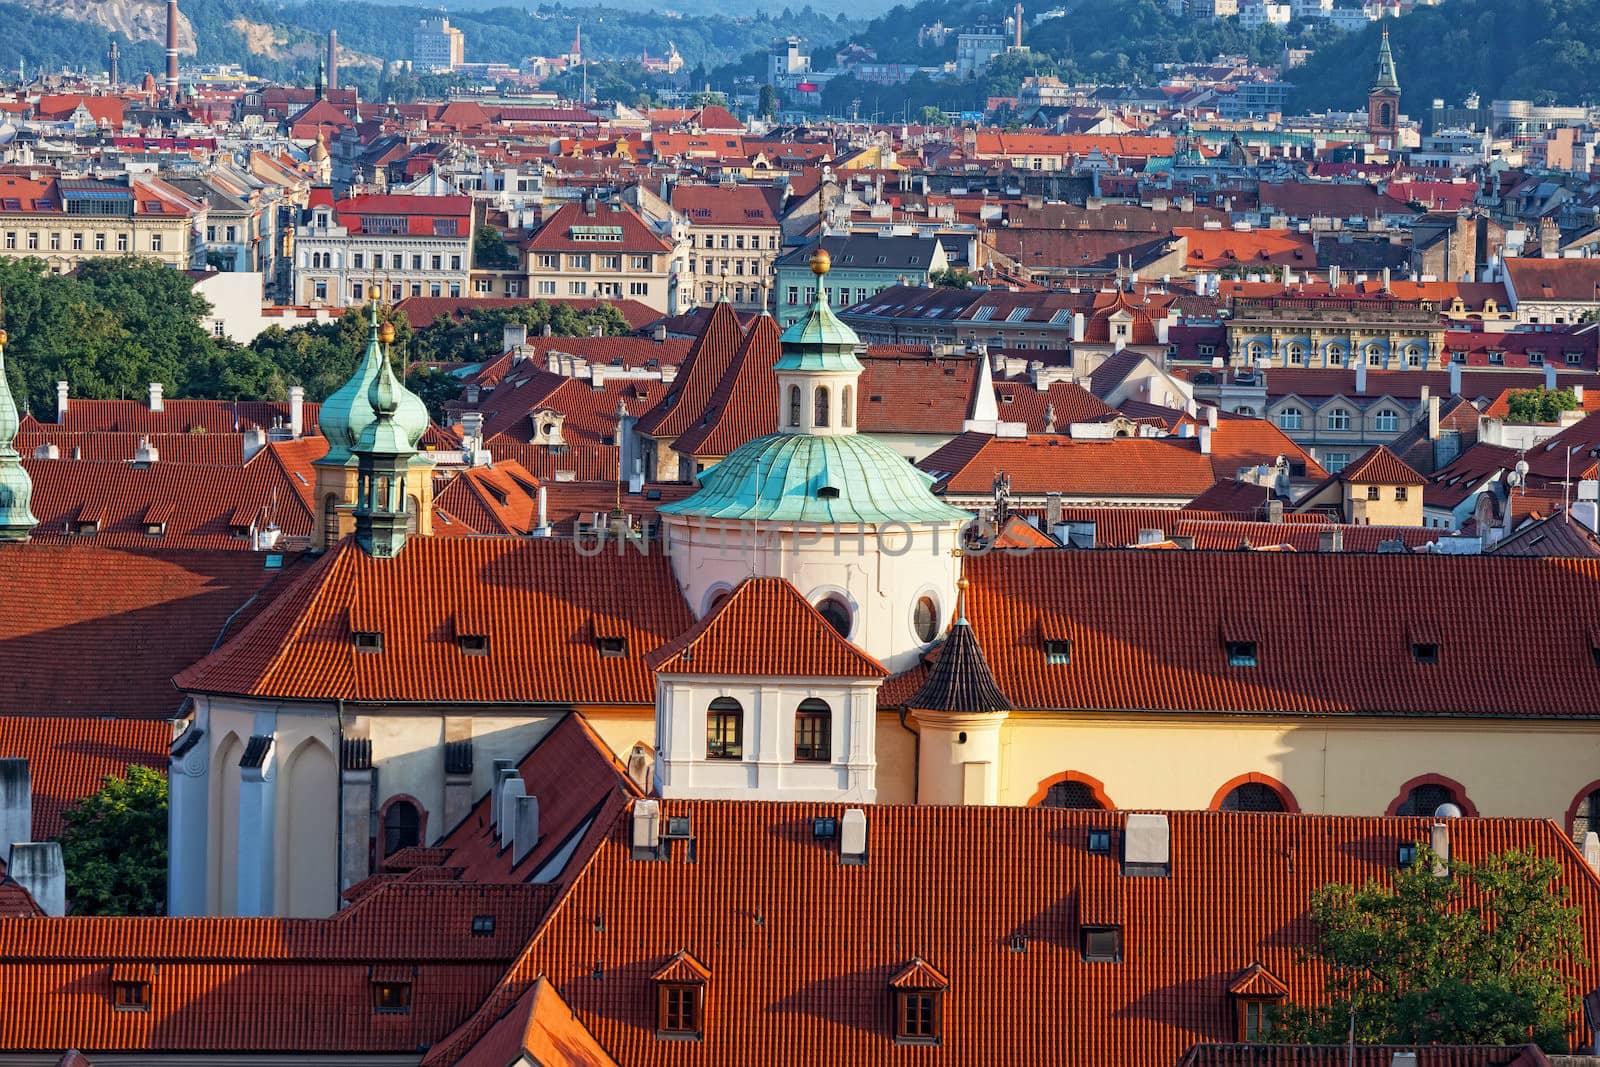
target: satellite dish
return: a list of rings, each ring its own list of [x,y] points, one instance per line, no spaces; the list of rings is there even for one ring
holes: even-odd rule
[[[1517,462],[1514,469],[1521,479],[1525,479],[1530,469],[1529,464],[1524,460]]]
[[[1440,819],[1452,819],[1462,817],[1463,812],[1459,806],[1452,802],[1446,802],[1438,807],[1434,813],[1435,818]]]

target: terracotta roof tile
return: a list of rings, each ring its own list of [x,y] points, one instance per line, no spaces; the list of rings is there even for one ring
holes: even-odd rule
[[[741,347],[744,332],[730,304],[722,300],[716,304],[663,400],[639,419],[636,428],[639,433],[655,438],[675,438],[685,432],[698,421]]]
[[[1370,449],[1339,472],[1339,480],[1347,483],[1391,485],[1420,486],[1427,480],[1407,465],[1385,446],[1379,445]]]
[[[839,635],[787,580],[779,578],[750,578],[690,629],[649,656],[650,667],[659,674],[700,674],[765,676],[785,678],[818,677],[882,678],[889,673],[880,663]],[[784,634],[783,641],[772,641],[772,634]]]
[[[966,432],[917,463],[921,469],[936,475],[936,492],[965,496],[990,494],[995,475],[1002,470],[1011,477],[1013,492],[1035,495],[1057,491],[1067,496],[1140,497],[1186,501],[1210,488],[1216,479],[1210,458],[1200,454],[1194,441],[1172,438],[1129,438],[1110,440],[1077,440],[1056,434],[1022,439],[1000,438]]]
[[[763,315],[753,324],[715,391],[707,402],[701,419],[673,442],[673,451],[699,458],[722,458],[744,443],[777,430],[779,401],[777,383],[773,366],[781,354],[778,328],[770,317]]]
[[[53,840],[63,829],[62,813],[74,803],[98,791],[107,776],[123,777],[132,764],[165,771],[174,728],[166,721],[93,718],[72,718],[29,716],[0,716],[0,758],[20,757],[29,760],[32,789],[33,840]]]

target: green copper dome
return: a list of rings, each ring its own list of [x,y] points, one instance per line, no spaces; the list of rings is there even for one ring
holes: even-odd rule
[[[966,522],[972,515],[943,503],[928,488],[933,480],[880,440],[858,435],[817,436],[800,434],[771,434],[746,443],[700,475],[702,489],[684,500],[659,507],[660,513],[718,519],[861,524]]]
[[[375,418],[363,430],[353,450],[359,460],[363,456],[408,457],[415,452],[415,447],[409,438],[409,432],[400,420],[401,395],[411,395],[397,379],[387,358],[381,360],[377,375],[369,388],[367,399]]]
[[[0,540],[27,541],[38,521],[31,511],[32,484],[30,474],[21,466],[20,457],[13,445],[20,421],[5,371],[3,347],[4,335],[0,330]]]
[[[319,428],[329,442],[329,450],[317,463],[323,465],[342,465],[351,461],[352,451],[376,417],[369,394],[387,360],[384,346],[380,341],[379,323],[374,313],[366,349],[352,377],[322,403],[318,416]],[[416,449],[430,421],[425,404],[414,394],[397,382],[397,407],[393,419],[404,433],[412,451]]]

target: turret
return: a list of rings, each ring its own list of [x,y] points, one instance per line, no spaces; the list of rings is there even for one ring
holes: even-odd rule
[[[32,482],[13,444],[19,428],[19,416],[5,371],[4,349],[7,339],[6,332],[0,329],[0,541],[27,541],[38,521],[31,511]]]
[[[1012,704],[996,683],[965,614],[967,580],[961,580],[957,616],[923,685],[906,703],[918,733],[918,802],[938,804],[997,804],[998,792],[1001,730]]]
[[[404,546],[413,505],[408,493],[408,473],[418,452],[404,421],[403,397],[415,398],[396,377],[387,353],[395,333],[393,325],[385,322],[378,330],[383,349],[377,373],[368,390],[368,403],[374,415],[352,450],[357,468],[354,511],[356,540],[369,555],[380,558],[396,557]]]
[[[773,367],[779,384],[780,409],[779,433],[825,436],[854,435],[856,417],[856,383],[863,369],[853,352],[860,342],[858,336],[831,311],[823,280],[831,268],[830,254],[820,247],[810,257],[809,265],[817,280],[815,300],[805,316],[790,326],[781,336],[782,354]]]

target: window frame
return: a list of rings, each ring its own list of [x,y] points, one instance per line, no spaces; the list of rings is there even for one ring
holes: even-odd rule
[[[896,990],[894,999],[895,1019],[895,1044],[900,1045],[942,1045],[943,991],[935,989]]]
[[[743,762],[743,729],[744,709],[739,701],[730,697],[718,697],[709,702],[706,712],[706,759],[722,762]],[[731,722],[733,728],[730,740],[728,726]]]
[[[1080,954],[1083,961],[1090,963],[1119,963],[1124,961],[1125,953],[1121,925],[1103,924],[1081,924],[1080,929]],[[1104,951],[1104,946],[1092,948],[1092,941],[1098,935],[1111,935],[1113,943],[1110,954]]]
[[[704,986],[699,984],[662,982],[658,985],[657,1038],[672,1040],[700,1040],[704,1032]]]
[[[800,702],[795,713],[794,760],[798,763],[828,764],[832,762],[832,709],[828,703],[818,698],[808,698]],[[802,737],[807,737],[806,743],[802,743]]]

